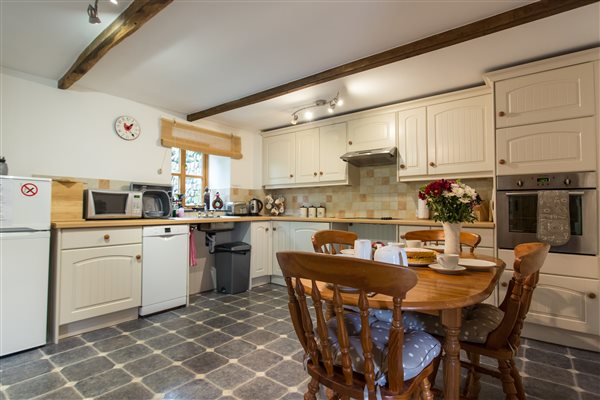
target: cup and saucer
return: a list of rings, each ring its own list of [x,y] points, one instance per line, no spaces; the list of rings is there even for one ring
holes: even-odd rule
[[[457,254],[438,254],[437,257],[437,263],[431,264],[428,267],[439,273],[448,274],[459,274],[466,270],[467,268],[463,266],[459,265],[459,260],[460,256]]]

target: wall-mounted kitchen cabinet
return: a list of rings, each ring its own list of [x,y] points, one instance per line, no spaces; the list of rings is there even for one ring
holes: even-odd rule
[[[492,98],[490,94],[477,95],[487,90],[476,89],[462,92],[454,96],[437,96],[420,102],[421,107],[398,111],[398,143],[399,151],[398,174],[399,180],[416,180],[431,176],[438,177],[461,177],[492,176],[494,163],[492,113]]]
[[[354,180],[357,174],[355,168],[344,162],[340,158],[346,151],[346,123],[341,123],[309,129],[263,138],[263,157],[264,185],[268,188],[303,186],[347,184]],[[293,150],[293,156],[288,155]]]
[[[348,151],[370,150],[375,149],[396,146],[396,136],[395,113],[385,113],[377,115],[370,116],[348,121]]]

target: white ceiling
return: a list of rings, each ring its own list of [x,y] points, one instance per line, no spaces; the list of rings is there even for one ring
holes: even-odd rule
[[[532,1],[464,1],[450,0],[428,1],[210,1],[177,0],[106,55],[75,85],[126,98],[183,114],[188,114],[239,98],[425,37],[527,4]],[[505,66],[581,48],[600,45],[600,5],[595,4],[420,56],[340,79],[257,104],[217,115],[210,119],[232,126],[253,130],[267,129],[288,124],[291,112],[320,98],[331,98],[339,91],[345,102],[342,111],[361,109],[475,85],[482,82],[482,73]],[[87,21],[87,1],[66,1],[44,0],[14,1],[0,0],[1,22],[1,62],[4,67],[55,80],[59,79],[82,51],[130,2],[120,1],[117,7],[105,0],[100,2],[99,15],[104,24],[91,26]]]

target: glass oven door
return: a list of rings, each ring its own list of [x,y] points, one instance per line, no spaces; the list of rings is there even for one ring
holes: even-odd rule
[[[537,237],[537,206],[538,202],[537,191],[497,191],[498,248],[512,249],[519,243],[540,241]],[[570,227],[571,239],[565,245],[552,247],[550,252],[597,255],[597,220],[596,189],[591,190],[574,190],[569,192]]]

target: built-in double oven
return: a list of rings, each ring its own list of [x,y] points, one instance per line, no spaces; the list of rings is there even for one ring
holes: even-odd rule
[[[546,190],[564,190],[569,192],[569,207],[570,239],[565,245],[551,247],[550,252],[586,255],[598,255],[598,215],[597,192],[597,177],[595,172],[579,172],[575,173],[556,173],[527,175],[501,176],[497,178],[496,207],[498,242],[498,249],[512,249],[519,243],[540,241],[537,237],[538,217],[538,192]]]

